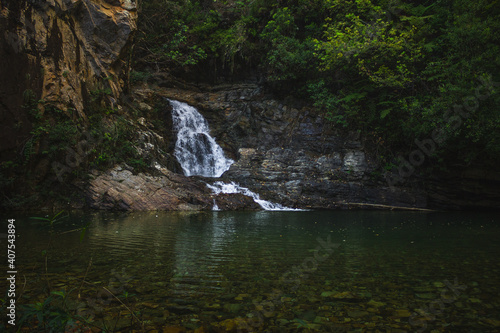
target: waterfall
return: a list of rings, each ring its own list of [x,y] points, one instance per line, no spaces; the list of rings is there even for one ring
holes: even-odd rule
[[[215,211],[219,211],[221,210],[218,206],[214,198],[213,202],[214,204],[212,210]]]
[[[222,149],[216,142],[214,138],[210,136],[208,124],[202,115],[193,107],[185,103],[177,101],[169,100],[173,108],[172,115],[174,130],[177,131],[177,139],[175,147],[174,154],[181,166],[186,176],[192,176],[196,175],[201,176],[218,178],[229,168],[234,161],[225,157]]]
[[[214,138],[210,136],[208,124],[202,115],[193,107],[185,103],[172,100],[168,100],[172,106],[172,116],[174,129],[177,133],[177,139],[174,151],[174,154],[181,166],[186,176],[200,176],[217,178],[230,168],[234,161],[225,157],[222,148],[216,143]],[[206,184],[215,194],[225,193],[228,194],[240,193],[250,197],[265,210],[277,211],[292,210],[300,210],[286,207],[279,204],[260,199],[259,195],[246,188],[232,182],[228,184],[218,181],[212,185]],[[219,208],[214,200],[213,210],[219,210]]]

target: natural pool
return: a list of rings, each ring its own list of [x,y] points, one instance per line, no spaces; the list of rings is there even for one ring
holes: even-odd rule
[[[375,211],[263,212],[72,213],[55,226],[51,237],[49,228],[38,225],[30,217],[38,214],[4,216],[4,223],[9,218],[16,218],[16,252],[18,306],[45,302],[51,290],[54,300],[45,306],[68,315],[66,332],[248,332],[500,332],[500,214],[494,213],[461,212],[457,213],[436,213]],[[24,331],[34,331],[36,326],[49,324],[26,321]],[[7,239],[0,237],[0,244],[6,253]],[[77,229],[86,225],[88,229],[84,235]],[[3,278],[2,290],[8,289]]]

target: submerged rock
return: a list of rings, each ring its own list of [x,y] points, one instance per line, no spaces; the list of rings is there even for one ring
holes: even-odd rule
[[[396,311],[395,309],[394,315],[397,317],[409,317],[411,316],[411,312],[407,309],[397,309]]]
[[[356,310],[351,310],[353,311],[348,311],[347,314],[350,318],[359,318],[364,317],[370,315],[370,313],[366,311]]]

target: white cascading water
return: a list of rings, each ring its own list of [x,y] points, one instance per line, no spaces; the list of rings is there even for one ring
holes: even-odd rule
[[[208,124],[202,115],[193,107],[185,103],[177,101],[169,100],[173,108],[172,115],[174,130],[177,131],[177,139],[174,154],[183,169],[185,176],[201,176],[218,178],[235,162],[225,157],[222,148],[216,143],[214,138],[210,136]]]
[[[177,139],[174,154],[183,169],[185,176],[200,176],[217,178],[230,168],[234,161],[225,157],[222,148],[216,143],[214,138],[210,136],[208,124],[202,115],[193,107],[185,103],[173,100],[169,100],[173,108],[172,115],[174,130],[177,131]],[[234,194],[239,193],[250,197],[265,210],[279,211],[298,210],[260,199],[259,195],[246,188],[240,186],[231,181],[230,185],[220,181],[216,181],[213,185],[206,184],[215,194]],[[219,210],[214,199],[214,210]]]
[[[212,190],[214,194],[218,194],[222,193],[227,194],[234,194],[239,193],[250,197],[265,210],[272,211],[295,211],[301,209],[296,209],[283,206],[281,204],[275,203],[261,199],[260,198],[259,194],[253,192],[247,188],[241,186],[233,182],[229,184],[225,183],[221,181],[217,181],[212,185],[206,184]]]

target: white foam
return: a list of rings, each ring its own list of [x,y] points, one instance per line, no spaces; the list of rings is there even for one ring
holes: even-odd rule
[[[216,195],[221,193],[228,194],[235,194],[239,193],[250,197],[265,210],[270,211],[302,211],[301,209],[297,209],[286,207],[280,204],[261,199],[260,198],[259,194],[256,193],[247,188],[243,187],[238,184],[234,182],[229,183],[225,183],[221,181],[218,181],[211,185],[207,183],[207,185],[212,191]]]

